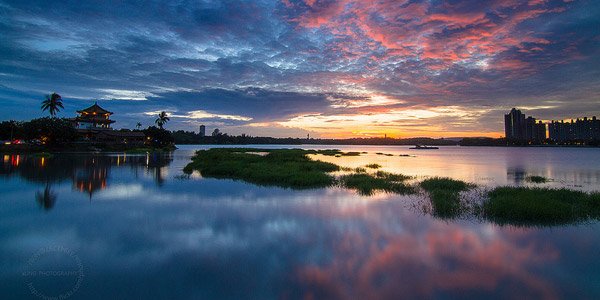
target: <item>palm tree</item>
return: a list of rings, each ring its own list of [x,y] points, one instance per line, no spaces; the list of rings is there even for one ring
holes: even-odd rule
[[[138,130],[142,127],[142,123],[141,122],[137,122],[136,127]]]
[[[45,188],[43,192],[37,192],[35,197],[38,204],[46,210],[48,210],[52,209],[57,199],[57,195],[53,192],[52,191],[50,185],[47,183]]]
[[[170,119],[165,111],[163,111],[159,113],[157,118],[155,121],[155,122],[161,130],[162,128],[163,130],[163,125],[167,123]]]
[[[51,116],[54,117],[57,115],[55,114],[61,110],[59,109],[64,109],[62,102],[62,97],[58,94],[54,92],[54,93],[45,96],[46,99],[42,102],[41,108],[43,112],[44,111],[48,110]]]

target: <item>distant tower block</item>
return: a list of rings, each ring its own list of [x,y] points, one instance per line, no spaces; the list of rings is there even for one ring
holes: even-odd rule
[[[205,125],[200,125],[199,128],[199,133],[200,137],[205,137],[205,134],[206,130]]]

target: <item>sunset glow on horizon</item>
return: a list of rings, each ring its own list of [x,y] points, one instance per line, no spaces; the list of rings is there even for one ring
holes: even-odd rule
[[[233,135],[245,133],[255,136],[344,138],[365,137],[500,137],[504,135],[503,116],[514,106],[541,120],[559,120],[600,115],[600,2],[589,0],[538,0],[440,1],[400,0],[360,1],[356,0],[166,1],[107,1],[86,3],[0,0],[0,101],[6,107],[0,114],[0,120],[23,120],[42,116],[39,106],[44,94],[55,91],[63,96],[65,108],[58,116],[73,117],[76,111],[97,102],[114,113],[115,128],[134,128],[138,121],[145,127],[153,124],[156,112],[167,111],[172,119],[166,129],[196,131],[203,123],[209,132],[216,128]]]

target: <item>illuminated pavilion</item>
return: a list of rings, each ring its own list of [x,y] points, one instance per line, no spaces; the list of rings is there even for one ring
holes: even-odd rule
[[[110,125],[116,121],[110,120],[110,116],[114,113],[104,109],[96,103],[95,104],[85,109],[76,111],[80,115],[75,118],[76,128],[81,129],[112,129]]]
[[[85,109],[76,111],[80,115],[71,119],[75,127],[85,142],[109,144],[123,144],[140,145],[144,144],[145,136],[143,132],[123,130],[115,130],[110,126],[116,121],[109,119],[113,113],[99,106],[97,103]]]

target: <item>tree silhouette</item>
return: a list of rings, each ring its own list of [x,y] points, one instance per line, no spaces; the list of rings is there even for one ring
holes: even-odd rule
[[[159,113],[157,118],[155,121],[156,125],[161,129],[163,129],[164,124],[166,124],[170,119],[165,111],[163,111]]]
[[[38,204],[46,210],[48,210],[52,209],[57,199],[57,195],[53,192],[52,191],[49,184],[46,184],[46,186],[43,192],[37,192],[35,197]]]
[[[42,103],[41,107],[42,111],[44,111],[48,110],[51,116],[54,117],[57,115],[55,114],[61,110],[59,109],[64,109],[62,102],[62,97],[58,94],[54,92],[54,93],[46,95],[45,98],[46,98]]]
[[[137,122],[136,127],[138,130],[142,127],[142,123],[141,122]]]

